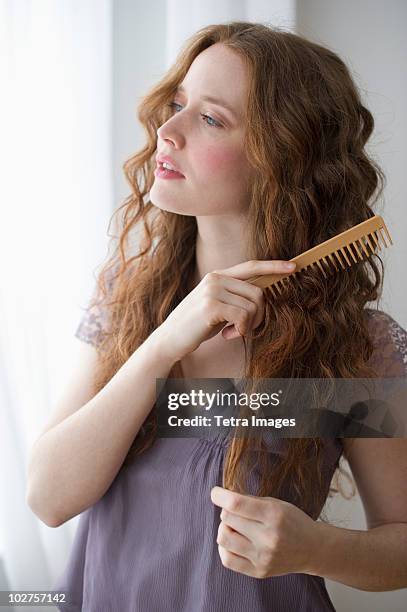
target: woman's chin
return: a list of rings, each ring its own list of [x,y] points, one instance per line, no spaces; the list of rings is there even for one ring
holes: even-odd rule
[[[184,207],[180,206],[179,202],[173,203],[164,202],[157,198],[154,199],[150,194],[150,200],[153,205],[162,210],[176,214],[193,216],[197,214],[195,210],[190,207]]]

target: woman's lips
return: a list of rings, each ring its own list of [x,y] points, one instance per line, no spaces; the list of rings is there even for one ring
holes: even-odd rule
[[[158,162],[157,165],[155,172],[154,170],[154,175],[159,178],[166,179],[185,179],[184,175],[180,173],[175,171],[171,171],[163,167],[162,163]]]
[[[165,162],[169,167],[170,169],[178,173],[182,176],[184,176],[179,168],[178,163],[169,156],[162,153],[161,153],[156,156],[156,160],[157,164],[163,165]]]

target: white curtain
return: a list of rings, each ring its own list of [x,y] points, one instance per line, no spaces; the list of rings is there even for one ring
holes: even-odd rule
[[[0,270],[0,484],[2,494],[0,508],[0,590],[50,589],[65,564],[76,524],[75,519],[57,530],[46,527],[25,504],[26,466],[29,449],[41,430],[66,380],[75,352],[74,331],[93,288],[97,269],[107,255],[107,226],[114,207],[111,132],[111,69],[112,11],[111,0],[0,0],[0,117],[1,211]]]
[[[167,0],[166,5],[167,28],[166,61],[168,67],[173,63],[180,48],[187,38],[200,28],[211,23],[223,23],[236,20],[270,23],[275,26],[280,26],[287,30],[295,30],[296,16],[296,0],[207,0],[203,2],[191,2],[187,0]]]

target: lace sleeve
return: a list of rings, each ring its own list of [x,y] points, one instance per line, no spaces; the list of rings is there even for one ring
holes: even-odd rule
[[[94,346],[95,348],[99,346],[103,340],[105,331],[108,328],[109,320],[108,310],[104,304],[100,303],[93,304],[99,293],[97,284],[96,285],[88,305],[84,313],[74,334],[74,336],[83,341]],[[106,277],[106,286],[109,294],[112,288],[111,272],[110,275]],[[100,297],[98,301],[100,302]]]
[[[402,377],[407,376],[407,331],[389,315],[381,310],[366,309],[369,317],[368,323],[374,345],[374,351],[369,361],[369,365],[372,365],[376,369],[378,377]]]
[[[79,339],[96,347],[99,346],[102,341],[103,337],[104,322],[103,321],[105,315],[102,308],[98,306],[95,306],[86,310],[76,330],[74,335]]]

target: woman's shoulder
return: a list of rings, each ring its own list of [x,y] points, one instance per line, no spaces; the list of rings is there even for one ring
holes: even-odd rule
[[[402,347],[405,345],[407,337],[407,332],[401,324],[388,313],[380,309],[366,308],[365,311],[368,321],[368,327],[374,339],[384,339],[393,340],[395,345]]]
[[[369,332],[374,346],[374,351],[368,364],[378,369],[378,376],[407,376],[407,332],[401,324],[388,313],[383,310],[368,308],[365,311],[367,318]]]
[[[106,295],[102,296],[98,279],[94,286],[92,295],[78,325],[74,335],[79,339],[96,347],[102,343],[106,332],[109,328],[110,318],[110,312],[106,305],[106,300],[108,300],[112,293],[114,284],[117,267],[107,269],[102,274],[106,290]]]

